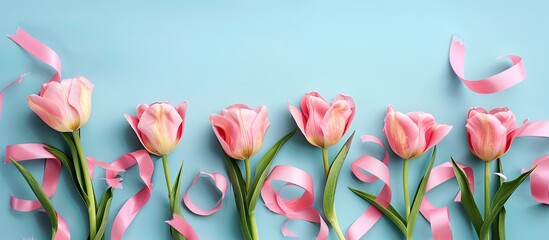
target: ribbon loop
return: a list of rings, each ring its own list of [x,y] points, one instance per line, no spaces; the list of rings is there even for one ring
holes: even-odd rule
[[[154,169],[154,165],[150,156],[146,150],[140,150],[123,155],[111,164],[113,168],[106,169],[106,181],[109,186],[115,188],[121,188],[122,186],[121,181],[122,179],[116,176],[122,171],[119,170],[127,169],[137,164],[139,168],[139,173],[140,177],[145,184],[143,188],[125,202],[117,214],[113,223],[111,234],[111,239],[116,240],[120,240],[131,222],[143,206],[147,203],[150,198],[153,186],[152,182],[152,176]]]
[[[525,79],[527,75],[523,63],[521,56],[512,55],[508,55],[512,63],[512,66],[502,72],[480,80],[467,80],[464,75],[465,45],[457,38],[453,36],[449,52],[449,60],[452,68],[455,73],[469,89],[477,93],[486,94],[496,93],[507,89],[519,83]]]
[[[382,161],[370,155],[363,155],[351,163],[351,169],[354,175],[361,181],[370,183],[379,180],[383,181],[383,187],[376,199],[377,202],[386,207],[390,204],[392,197],[390,179],[390,173],[388,168],[389,158],[388,150],[380,139],[371,135],[363,135],[361,138],[364,143],[374,143],[382,147],[385,153]],[[359,239],[367,233],[383,215],[375,206],[370,205],[353,223],[349,228],[347,232],[347,239],[354,240]],[[361,171],[366,171],[370,173],[370,177]]]
[[[61,167],[61,162],[52,154],[45,149],[46,145],[37,143],[29,143],[27,144],[19,144],[11,145],[6,147],[6,157],[5,162],[7,163],[11,162],[10,158],[17,162],[41,159],[46,159],[45,164],[42,185],[42,189],[48,198],[51,198],[55,193],[57,189]],[[17,211],[27,212],[39,209],[43,205],[37,200],[27,200],[18,198],[11,196],[10,199],[10,207]],[[58,219],[58,228],[53,239],[58,240],[70,240],[70,230],[65,221],[58,212],[56,212]],[[38,210],[42,212],[44,210]]]
[[[283,165],[279,165],[274,167],[270,174],[266,179],[263,187],[261,190],[261,196],[267,208],[271,211],[284,216],[288,218],[285,222],[282,228],[283,235],[287,237],[297,237],[299,236],[292,232],[287,227],[287,220],[302,220],[320,224],[320,229],[317,238],[322,240],[327,239],[329,232],[328,227],[317,210],[312,207],[314,200],[314,190],[313,181],[311,177],[307,172],[295,167]],[[272,185],[272,181],[282,181],[286,182],[282,188],[286,186],[295,186],[305,190],[300,197],[289,199],[284,199],[280,193],[281,189],[275,191]]]
[[[227,186],[228,186],[226,178],[222,175],[218,173],[210,173],[201,171],[194,179],[185,193],[183,198],[183,202],[190,211],[198,215],[207,216],[212,214],[220,210],[222,206],[223,201],[225,197]],[[216,188],[221,195],[215,206],[211,209],[207,210],[204,210],[195,205],[193,201],[189,198],[188,193],[193,186],[197,183],[201,176],[205,176],[211,178]]]
[[[452,234],[448,209],[447,207],[436,208],[428,199],[425,194],[420,208],[420,212],[431,225],[431,230],[433,235],[433,239],[438,240],[452,240]],[[451,162],[446,162],[432,169],[431,174],[426,187],[426,193],[443,183],[455,177],[455,174]],[[474,192],[474,175],[471,168],[461,164],[457,164],[465,173],[472,192]],[[459,192],[454,201],[459,202],[461,199],[461,195]]]

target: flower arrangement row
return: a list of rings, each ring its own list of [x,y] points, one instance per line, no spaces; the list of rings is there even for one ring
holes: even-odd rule
[[[453,239],[447,209],[434,207],[425,196],[426,192],[449,179],[456,178],[461,191],[458,197],[479,239],[505,239],[505,204],[519,185],[539,168],[549,168],[545,157],[536,160],[533,167],[512,180],[505,181],[501,159],[511,147],[515,138],[523,136],[549,136],[549,121],[526,122],[517,125],[515,116],[508,108],[496,108],[490,111],[477,107],[469,109],[466,125],[467,139],[471,153],[484,163],[484,189],[483,208],[479,207],[473,195],[474,185],[472,169],[453,160],[435,167],[436,147],[452,129],[450,125],[437,123],[433,115],[422,112],[401,113],[388,106],[382,131],[391,150],[402,159],[402,197],[405,203],[403,216],[391,205],[392,193],[388,164],[389,155],[383,141],[372,135],[361,136],[364,142],[374,143],[385,149],[385,156],[381,160],[365,154],[351,163],[351,169],[356,177],[365,182],[381,181],[385,184],[377,196],[354,188],[349,190],[372,205],[349,227],[346,236],[341,229],[335,209],[335,197],[339,175],[352,143],[354,132],[350,135],[333,159],[329,159],[328,150],[340,141],[348,131],[355,115],[355,104],[351,96],[339,94],[328,103],[318,92],[309,92],[303,96],[299,106],[288,105],[288,109],[300,132],[312,146],[319,148],[326,181],[322,199],[323,211],[313,208],[314,194],[312,178],[304,171],[295,167],[282,165],[271,168],[277,154],[296,131],[292,131],[284,135],[260,157],[255,156],[261,148],[270,123],[266,106],[252,108],[244,104],[231,105],[210,116],[212,129],[225,155],[219,157],[224,160],[232,189],[243,239],[260,239],[254,212],[260,195],[267,208],[290,219],[298,219],[321,224],[317,239],[328,239],[330,225],[338,239],[360,239],[384,215],[402,232],[405,239],[412,239],[417,218],[421,214],[432,223],[433,239]],[[9,145],[6,150],[6,161],[13,163],[29,185],[38,200],[28,200],[12,197],[11,206],[14,210],[23,211],[43,210],[51,220],[51,239],[70,239],[70,231],[65,221],[48,199],[53,196],[61,169],[65,169],[70,175],[75,188],[87,210],[89,239],[104,239],[108,223],[113,225],[110,239],[121,239],[126,229],[151,196],[153,164],[150,154],[161,158],[168,195],[166,211],[173,217],[168,222],[172,239],[199,239],[198,235],[184,218],[180,207],[182,162],[175,178],[169,175],[169,154],[178,144],[184,133],[187,102],[175,105],[165,102],[138,105],[134,114],[125,117],[144,149],[129,153],[108,164],[85,155],[80,134],[91,114],[91,99],[94,85],[83,76],[61,80],[60,60],[55,52],[19,28],[17,34],[10,38],[24,49],[56,70],[56,74],[40,88],[39,94],[28,95],[27,102],[31,110],[46,124],[59,133],[70,152],[66,152],[57,147],[43,143]],[[525,76],[520,58],[512,58],[513,65],[507,72],[481,81],[468,81],[463,75],[464,46],[454,38],[450,52],[450,62],[457,74],[473,91],[487,93],[500,91],[521,81]],[[139,174],[146,186],[125,202],[112,222],[108,222],[114,189],[122,187],[119,173],[135,165],[139,167]],[[211,210],[200,209],[185,195],[182,200],[190,211],[199,215],[210,215],[220,209],[228,184],[222,173],[202,173],[213,179],[215,186],[222,194],[222,200]],[[431,154],[428,165],[414,193],[409,190],[408,177],[409,164],[427,152]],[[275,180],[303,188],[303,194],[297,198],[283,199],[270,183]],[[46,159],[43,181],[41,185],[19,161]],[[95,165],[104,168],[109,188],[98,196],[92,181]],[[492,164],[495,160],[497,167],[496,174],[500,175],[495,194],[491,194],[491,177],[494,173]],[[547,189],[537,187],[533,194],[538,201],[548,203]],[[284,225],[281,232],[286,236],[297,236]],[[530,184],[547,185],[542,179]],[[493,80],[499,83],[498,87],[494,87]]]

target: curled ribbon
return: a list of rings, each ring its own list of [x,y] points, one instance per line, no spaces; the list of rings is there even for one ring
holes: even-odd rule
[[[421,213],[431,225],[432,234],[434,240],[452,240],[452,234],[450,226],[450,221],[448,209],[447,207],[436,208],[428,199],[426,195],[425,195],[420,208]],[[446,162],[432,169],[431,174],[426,187],[426,193],[443,183],[455,177],[455,174],[451,162]],[[472,191],[474,193],[474,175],[471,168],[461,164],[457,164],[465,173]],[[458,202],[462,199],[459,192],[454,201]]]
[[[282,234],[287,237],[298,237],[297,235],[289,230],[286,225],[288,220],[303,220],[320,224],[320,229],[317,238],[322,240],[327,239],[329,232],[328,227],[317,210],[312,207],[314,200],[314,192],[313,181],[310,175],[304,171],[295,167],[283,165],[279,165],[274,167],[270,174],[266,179],[263,187],[261,190],[261,196],[267,208],[271,211],[289,218],[282,227]],[[280,190],[275,191],[272,185],[272,181],[282,181],[286,182],[282,188],[288,186],[295,186],[303,189],[304,191],[300,197],[289,199],[284,199],[280,194]]]
[[[507,55],[511,61],[513,65],[507,69],[499,73],[480,80],[467,80],[464,75],[465,45],[457,38],[453,36],[449,52],[449,60],[452,68],[455,73],[469,89],[477,93],[485,94],[496,93],[509,88],[519,83],[525,79],[527,75],[524,67],[522,59],[520,56],[512,55]],[[497,59],[503,58],[501,56]]]
[[[43,144],[29,143],[31,144],[23,144],[11,145],[6,147],[6,157],[5,162],[9,164],[11,158],[18,162],[39,159],[46,159],[45,164],[42,184],[42,188],[47,197],[50,198],[55,194],[58,184],[61,167],[61,162],[53,155],[45,149],[45,145]],[[10,199],[10,207],[17,211],[27,212],[39,209],[42,206],[38,200],[27,200],[18,198],[11,196]],[[58,221],[58,228],[54,238],[56,240],[66,240],[70,239],[70,230],[66,222],[57,211]]]
[[[531,173],[530,178],[530,185],[531,193],[534,199],[540,203],[549,204],[549,155],[540,157],[533,162],[532,167],[537,165],[537,168]],[[549,137],[549,120],[542,120],[538,121],[525,123],[522,128],[516,137]]]
[[[49,81],[61,81],[61,61],[57,53],[47,46],[33,37],[21,28],[18,27],[14,36],[8,36],[8,38],[17,44],[26,51],[37,59],[53,68],[55,71],[55,73]]]
[[[390,173],[388,168],[389,158],[388,150],[380,139],[374,136],[368,135],[363,135],[361,138],[363,142],[367,142],[374,143],[380,146],[384,149],[384,154],[383,161],[369,155],[363,155],[351,163],[351,169],[356,178],[364,182],[370,183],[379,180],[383,181],[383,187],[376,199],[377,202],[386,207],[390,204],[392,197],[390,179]],[[353,223],[349,228],[347,232],[347,239],[352,240],[359,239],[369,231],[373,226],[383,215],[378,209],[370,205]],[[366,175],[363,171],[368,171],[371,175]]]
[[[218,173],[210,173],[201,171],[194,179],[185,193],[183,198],[183,202],[190,211],[198,215],[207,216],[219,211],[222,206],[223,201],[225,196],[228,184],[226,178],[222,175]],[[211,178],[216,188],[221,195],[215,206],[211,209],[207,210],[204,210],[200,208],[190,199],[188,195],[188,191],[195,185],[202,176]]]
[[[128,153],[114,161],[111,165],[121,169],[127,169],[137,164],[139,168],[139,174],[145,185],[142,189],[126,201],[117,214],[113,223],[111,234],[111,239],[116,240],[121,239],[127,228],[141,208],[147,203],[150,198],[153,185],[152,184],[152,176],[154,169],[154,165],[150,156],[146,150],[139,150],[134,152]],[[114,188],[121,188],[122,186],[121,182],[122,178],[116,176],[121,172],[117,170],[107,169],[105,178],[108,185]]]

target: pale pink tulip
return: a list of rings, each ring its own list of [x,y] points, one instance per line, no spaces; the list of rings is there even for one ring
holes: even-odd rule
[[[393,107],[389,106],[384,122],[383,132],[385,133],[391,148],[398,156],[404,159],[411,159],[420,156],[443,139],[451,130],[452,126],[436,123],[434,118],[431,114],[420,112],[412,112],[405,114],[394,111]]]
[[[253,155],[258,152],[262,145],[265,135],[270,123],[267,117],[268,111],[265,106],[260,106],[255,110],[243,104],[234,104],[222,110],[221,115],[215,114],[211,114],[210,119],[214,132],[226,154],[234,159],[243,160],[249,159]]]
[[[488,112],[485,109],[476,107],[477,108],[471,108],[468,113],[466,126],[467,134],[467,138],[471,152],[480,159],[484,161],[492,161],[504,155],[509,149],[514,139],[519,133],[523,126],[517,126],[514,114],[508,108],[496,108]]]
[[[127,120],[137,135],[145,149],[151,153],[159,156],[166,155],[173,150],[180,140],[183,134],[187,103],[184,102],[175,107],[166,102],[157,102],[150,105],[144,104],[137,105],[137,116],[125,115]]]
[[[330,104],[325,101],[318,92],[309,92],[302,97],[301,104],[301,110],[288,104],[289,110],[299,128],[310,144],[318,147],[325,148],[329,147],[337,143],[347,130],[353,119],[355,114],[355,104],[350,96],[339,94],[332,100]]]
[[[73,132],[79,129],[88,121],[91,110],[91,97],[93,88],[93,84],[84,77],[79,76],[72,79],[63,80],[59,82],[55,81],[51,81],[43,84],[39,95],[34,94],[30,95],[27,99],[28,104],[33,111],[50,127],[59,132]]]

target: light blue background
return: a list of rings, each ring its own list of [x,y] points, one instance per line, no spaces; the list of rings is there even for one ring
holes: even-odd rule
[[[464,126],[467,109],[474,106],[490,107],[509,106],[519,119],[549,119],[547,104],[547,36],[544,22],[549,22],[548,5],[540,1],[420,1],[413,3],[399,3],[392,1],[333,1],[327,2],[296,0],[261,1],[229,1],[209,0],[152,2],[148,1],[3,1],[0,8],[0,34],[13,34],[19,25],[52,48],[61,56],[65,78],[82,74],[95,83],[92,117],[82,131],[86,153],[108,163],[141,146],[123,117],[124,113],[134,114],[136,104],[167,100],[175,104],[187,99],[189,104],[183,140],[171,155],[170,164],[173,176],[183,158],[185,163],[182,185],[184,190],[199,170],[226,173],[218,145],[208,120],[209,115],[231,104],[240,102],[255,106],[262,104],[268,106],[271,123],[261,154],[280,137],[296,126],[287,109],[287,103],[298,105],[302,94],[315,89],[328,99],[340,92],[354,97],[357,107],[356,117],[350,129],[358,133],[342,171],[336,201],[340,224],[345,231],[368,205],[345,188],[351,186],[372,192],[379,192],[380,184],[362,184],[350,174],[349,163],[364,153],[379,155],[381,151],[373,146],[361,144],[358,135],[365,134],[381,135],[384,113],[389,103],[402,112],[421,110],[435,115],[438,122],[451,124],[455,128],[440,144],[436,165],[449,160],[450,154],[476,170],[477,200],[482,201],[481,163],[470,154],[466,143]],[[5,37],[0,42],[0,85],[4,85],[24,72],[32,72],[22,84],[11,89],[5,95],[4,113],[0,122],[0,153],[4,154],[4,147],[13,143],[45,142],[63,146],[59,137],[39,120],[26,104],[26,96],[35,92],[52,74],[52,70],[31,57]],[[528,74],[527,80],[512,89],[492,95],[478,95],[465,88],[451,71],[448,62],[448,48],[453,34],[457,34],[467,42],[466,75],[477,80],[509,67],[508,61],[494,61],[496,57],[507,53],[523,56]],[[2,165],[0,169],[0,230],[3,239],[48,238],[50,225],[44,214],[15,212],[9,209],[9,195],[32,198],[32,192],[12,165]],[[507,227],[508,239],[544,239],[549,221],[549,207],[538,204],[531,197],[527,181],[508,202]],[[137,216],[125,235],[125,239],[168,239],[166,191],[161,166],[157,160],[154,178],[155,187],[150,201]],[[283,148],[273,165],[286,164],[304,169],[314,177],[317,196],[315,207],[321,210],[321,190],[324,184],[320,150],[310,146],[299,132]],[[185,209],[186,217],[202,239],[241,239],[231,189],[220,212],[208,217],[195,216]],[[59,189],[51,201],[68,221],[74,240],[86,237],[86,214],[64,170]],[[536,158],[548,153],[548,139],[518,139],[503,160],[507,176],[515,177]],[[471,239],[474,234],[462,207],[452,201],[458,187],[454,180],[427,194],[437,206],[449,205],[454,239]],[[257,216],[261,239],[283,239],[280,230],[285,218],[268,211],[261,203],[257,205]],[[125,175],[124,188],[115,192],[111,220],[124,201],[142,187],[135,168]],[[402,234],[387,220],[382,218],[367,235],[365,239],[400,239]],[[393,203],[402,213],[401,161],[392,155],[391,167],[394,195]],[[318,225],[297,221],[289,225],[306,240],[315,237]],[[213,206],[215,196],[209,195],[206,183],[191,191],[192,199],[202,199],[200,206]],[[426,156],[411,163],[411,185],[413,189],[427,163]],[[426,221],[420,216],[415,232],[416,239],[431,239],[431,231]],[[42,161],[25,164],[37,177],[41,177]],[[104,190],[103,171],[98,169],[94,183],[98,191]],[[333,158],[339,145],[329,150]]]

